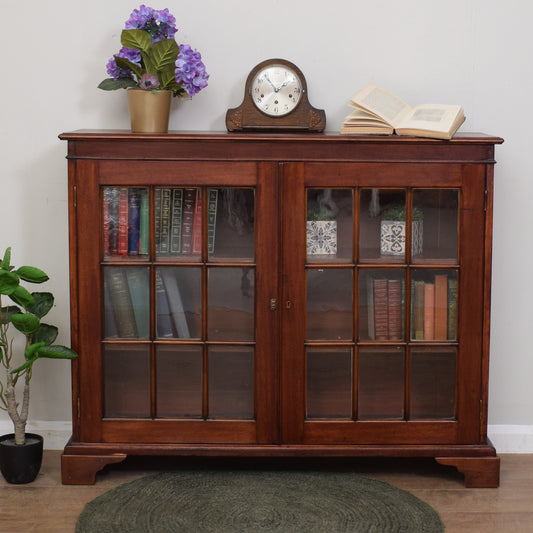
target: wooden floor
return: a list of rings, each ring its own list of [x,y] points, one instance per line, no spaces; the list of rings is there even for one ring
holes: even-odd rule
[[[527,455],[501,455],[501,486],[497,489],[464,489],[462,476],[453,468],[437,465],[433,460],[419,459],[379,459],[333,460],[315,459],[299,466],[317,467],[349,470],[365,476],[386,481],[397,487],[407,490],[431,505],[438,511],[446,527],[446,533],[466,532],[471,533],[533,533],[533,454]],[[21,486],[9,485],[0,477],[0,533],[26,532],[51,533],[73,533],[77,517],[86,503],[106,491],[118,485],[145,475],[190,464],[191,459],[181,458],[176,459],[170,458],[157,459],[135,458],[122,464],[108,467],[98,475],[96,484],[92,486],[62,486],[60,479],[60,451],[45,451],[42,469],[36,481],[31,484]],[[198,459],[195,461],[220,461],[213,459]],[[242,460],[238,463],[233,459],[236,467],[242,465]]]

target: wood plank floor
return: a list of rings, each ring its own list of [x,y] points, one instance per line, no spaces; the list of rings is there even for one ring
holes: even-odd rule
[[[533,455],[513,455],[501,455],[501,486],[497,489],[464,489],[462,476],[452,467],[444,467],[426,459],[356,459],[345,460],[315,459],[306,463],[293,459],[291,464],[296,464],[300,467],[341,469],[388,482],[395,486],[409,491],[431,505],[438,511],[446,527],[446,533],[533,533]],[[118,485],[146,475],[190,464],[193,460],[203,464],[211,460],[211,464],[220,464],[220,460],[212,459],[162,458],[155,459],[133,458],[120,465],[109,466],[97,476],[97,483],[92,486],[62,486],[60,479],[60,451],[45,451],[42,469],[36,481],[31,484],[22,486],[8,485],[1,477],[0,482],[0,533],[36,532],[41,533],[74,533],[76,519],[86,503],[106,491]],[[226,464],[230,461],[235,461],[234,467],[243,466],[243,460],[225,459]],[[245,466],[249,466],[253,460],[246,460]],[[273,462],[269,466],[279,466]]]

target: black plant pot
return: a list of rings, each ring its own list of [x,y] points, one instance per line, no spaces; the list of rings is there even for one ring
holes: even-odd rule
[[[24,445],[15,445],[14,440],[14,434],[8,434],[0,437],[0,470],[8,483],[17,484],[23,484],[33,482],[40,471],[43,453],[43,437],[35,434],[25,433],[26,441]]]

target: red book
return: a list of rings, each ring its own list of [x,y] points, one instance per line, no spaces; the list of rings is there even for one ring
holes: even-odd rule
[[[398,279],[388,279],[388,336],[389,340],[400,340],[402,337],[402,317],[401,294],[401,281]]]
[[[118,254],[124,256],[128,255],[128,188],[124,187],[121,187],[119,197],[118,220]]]
[[[385,279],[374,279],[374,316],[375,340],[388,340],[388,281]]]

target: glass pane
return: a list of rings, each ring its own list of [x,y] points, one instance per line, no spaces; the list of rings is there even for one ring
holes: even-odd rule
[[[350,348],[307,348],[307,418],[351,418],[352,414],[352,356]]]
[[[156,347],[156,397],[157,405],[156,416],[161,417],[202,417],[202,346],[177,346],[161,345]]]
[[[422,189],[413,191],[413,245],[417,244],[417,253],[413,253],[413,261],[421,262],[425,260],[447,260],[455,262],[458,256],[458,215],[459,193],[456,189]],[[420,236],[417,241],[416,235]]]
[[[243,347],[211,346],[208,353],[209,361],[208,367],[209,377],[208,383],[209,387],[209,417],[213,418],[220,417],[253,418],[254,414],[254,351],[252,347]]]
[[[414,348],[411,352],[410,379],[410,418],[455,418],[456,377],[456,352],[454,347],[448,348]]]
[[[359,352],[358,377],[358,418],[362,419],[379,418],[403,418],[404,414],[404,349],[399,347],[392,348],[361,348]]]
[[[405,254],[406,234],[405,229],[406,195],[404,190],[376,189],[363,189],[360,194],[359,241],[359,255],[361,261],[374,261],[384,259],[388,262],[405,262]]]
[[[202,248],[202,204],[201,189],[193,188],[155,188],[155,229],[156,253],[158,257],[182,257],[188,260],[200,260]]]
[[[146,346],[128,346],[106,345],[104,349],[104,417],[147,417],[151,416],[150,401],[150,348]]]
[[[458,285],[457,270],[431,270],[413,269],[411,285],[412,294],[411,299],[412,304],[411,321],[411,339],[416,340],[455,340],[457,332],[457,305]]]
[[[404,336],[405,321],[404,316],[405,294],[404,269],[361,269],[359,281],[359,339],[381,341],[402,340]]]
[[[352,269],[308,269],[307,274],[307,309],[306,334],[308,340],[327,340],[352,339],[352,326],[353,322],[352,303],[353,288],[352,283]]]
[[[307,198],[307,261],[333,261],[337,259],[352,260],[353,199],[352,189],[308,189]]]
[[[149,252],[149,193],[147,188],[117,187],[103,187],[103,223],[104,257],[108,258],[120,256],[146,256]]]
[[[201,268],[195,267],[161,267],[156,269],[156,279],[157,337],[162,338],[200,338],[202,333],[201,314]]]
[[[104,267],[104,334],[106,338],[118,337],[123,338],[150,338],[149,294],[149,267]]]
[[[208,340],[250,341],[254,340],[254,328],[255,268],[213,267],[208,269]]]
[[[208,245],[210,259],[239,258],[246,258],[252,260],[254,256],[254,230],[255,208],[255,194],[253,189],[245,189],[230,188],[226,189],[208,189]]]

